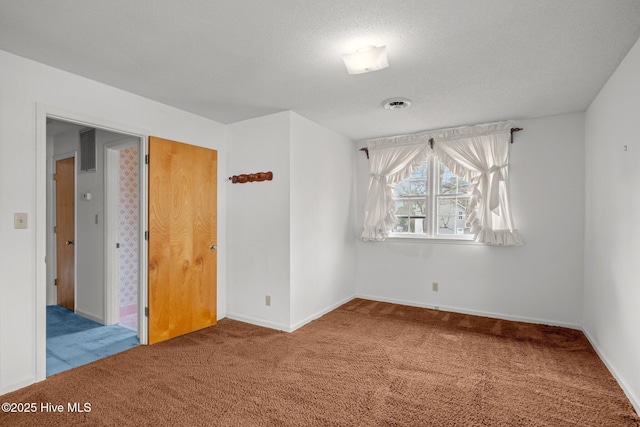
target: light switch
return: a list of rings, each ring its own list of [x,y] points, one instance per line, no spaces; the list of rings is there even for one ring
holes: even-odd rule
[[[27,220],[28,216],[27,213],[14,213],[14,228],[17,229],[27,229]]]

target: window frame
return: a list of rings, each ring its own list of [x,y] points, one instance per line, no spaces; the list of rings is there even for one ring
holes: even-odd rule
[[[401,240],[418,240],[434,242],[440,241],[474,243],[474,234],[437,234],[437,223],[438,218],[437,211],[437,205],[440,195],[449,198],[466,194],[462,197],[471,200],[471,193],[454,194],[450,195],[443,194],[439,194],[440,176],[440,166],[442,163],[433,155],[429,155],[424,163],[427,163],[427,194],[424,196],[419,196],[422,200],[426,200],[425,228],[423,234],[419,234],[408,232],[397,232],[393,231],[389,234],[389,238]],[[397,197],[393,196],[394,201],[403,199],[410,200],[416,199],[416,196],[401,196]],[[456,211],[454,218],[459,217]]]

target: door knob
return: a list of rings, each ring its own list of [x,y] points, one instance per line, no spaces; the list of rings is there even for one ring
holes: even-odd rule
[[[213,250],[217,250],[217,245],[213,244],[210,245],[210,250],[213,251]]]
[[[66,243],[66,245],[74,245],[74,241],[71,241],[67,240]]]

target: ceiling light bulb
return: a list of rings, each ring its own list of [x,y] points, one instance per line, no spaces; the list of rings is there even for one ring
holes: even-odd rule
[[[349,74],[359,74],[383,69],[388,67],[389,65],[386,52],[386,46],[375,47],[373,46],[368,46],[350,54],[344,54],[343,57],[344,62]]]

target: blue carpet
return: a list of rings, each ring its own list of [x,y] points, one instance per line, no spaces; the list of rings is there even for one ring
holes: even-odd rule
[[[47,347],[46,374],[49,376],[120,352],[139,345],[139,341],[135,331],[116,325],[105,326],[92,320],[84,318],[61,306],[47,306],[47,338],[46,343]]]
[[[46,336],[48,341],[51,338],[74,333],[103,326],[99,323],[76,314],[64,307],[57,305],[47,306],[47,321]]]

